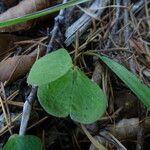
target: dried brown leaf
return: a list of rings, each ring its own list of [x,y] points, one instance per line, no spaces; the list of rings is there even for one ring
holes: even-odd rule
[[[0,15],[0,22],[8,20],[14,18],[18,17],[34,12],[42,9],[52,5],[55,3],[53,2],[49,2],[49,0],[22,0],[19,4],[9,9],[5,12]],[[30,21],[23,23],[13,26],[0,28],[0,31],[3,32],[13,32],[21,30],[26,30],[32,27],[36,22],[36,20],[32,21]],[[54,2],[57,3],[57,1]]]
[[[25,75],[30,69],[35,61],[36,57],[27,55],[24,55],[20,56],[15,56],[11,58],[9,58],[5,60],[0,63],[0,81],[5,82],[6,80],[8,84],[13,83],[11,82],[15,81]]]
[[[116,126],[112,125],[108,125],[106,128],[106,130],[107,130],[117,138],[117,139],[122,140],[129,140],[133,139],[132,140],[137,138],[137,134],[139,129],[139,126],[141,122],[140,123],[139,118],[132,118],[128,119],[123,119],[119,121],[119,122],[114,125]],[[150,130],[149,125],[150,127],[150,117],[147,117],[142,120],[144,122],[144,126],[145,134],[149,134]]]

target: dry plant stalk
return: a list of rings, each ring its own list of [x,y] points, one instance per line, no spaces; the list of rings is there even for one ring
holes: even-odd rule
[[[90,17],[89,14],[86,13],[84,14],[76,21],[69,27],[68,28],[66,31],[65,36],[66,37],[65,44],[68,46],[73,42],[75,38],[75,34],[78,30],[79,33],[79,36],[81,36],[87,29],[91,24],[92,22],[92,18],[91,16],[95,16],[95,18],[96,18],[100,17],[103,12],[106,9],[99,9],[98,11],[98,8],[105,7],[109,2],[110,4],[110,0],[95,0],[88,9],[89,11],[92,10],[92,12]]]
[[[49,0],[24,0],[22,1],[17,5],[9,9],[5,12],[0,15],[0,22],[1,22],[14,18],[22,16],[30,13],[35,12],[42,9],[47,8],[49,6],[57,3],[57,0],[54,2],[49,2]],[[3,32],[13,32],[21,30],[26,30],[32,27],[36,22],[36,20],[32,21],[30,21],[16,25],[13,26],[0,28],[0,31]]]

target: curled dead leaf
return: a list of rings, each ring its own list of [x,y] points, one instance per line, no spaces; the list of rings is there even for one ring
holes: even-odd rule
[[[123,141],[124,140],[132,140],[137,138],[137,135],[141,121],[140,122],[139,118],[131,118],[129,119],[123,119],[119,121],[119,122],[114,125],[116,126],[112,125],[108,125],[106,128],[106,130],[110,132],[112,134],[118,139]],[[150,130],[149,125],[150,127],[150,117],[145,117],[142,121],[144,125],[144,129],[145,135],[149,134]]]
[[[15,81],[23,76],[29,71],[36,59],[36,57],[35,56],[23,55],[21,56],[15,56],[7,59],[1,62],[0,63],[0,81],[3,82],[7,81],[7,84],[9,84],[13,82],[14,81]]]
[[[2,22],[10,19],[15,18],[31,13],[48,7],[49,6],[53,5],[54,3],[54,2],[47,0],[22,0],[19,4],[9,9],[0,15],[0,22]],[[32,21],[30,21],[16,25],[13,26],[0,28],[0,31],[3,32],[13,32],[21,30],[27,30],[33,26],[36,22],[36,20]],[[58,1],[55,1],[55,5],[57,2]]]

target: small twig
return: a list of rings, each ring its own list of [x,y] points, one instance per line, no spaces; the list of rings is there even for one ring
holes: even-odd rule
[[[124,30],[124,34],[125,46],[126,44],[128,48],[128,44],[129,32],[129,24],[128,26],[129,20],[129,16],[128,9],[125,9],[124,12],[124,24],[125,28]],[[124,6],[128,8],[128,6],[129,0],[124,0],[123,3],[124,1]]]
[[[74,61],[74,65],[78,64],[77,63],[77,58],[79,47],[79,34],[77,30],[76,35],[76,41],[75,48]]]
[[[149,18],[150,14],[149,13],[148,2],[149,1],[145,0],[145,8],[146,18]],[[147,20],[149,31],[150,31],[150,21],[149,19]],[[149,32],[148,34],[150,34],[150,32]]]
[[[144,142],[145,130],[144,126],[145,128],[145,121],[143,121],[145,117],[146,113],[146,111],[144,107],[140,102],[139,104],[139,108],[138,111],[139,109],[138,114],[140,123],[139,124],[137,136],[136,149],[137,150],[143,150],[144,148]]]
[[[74,40],[75,38],[75,34],[77,30],[79,33],[79,37],[85,32],[87,28],[91,25],[92,21],[92,17],[85,13],[66,30],[65,36],[66,38],[65,43],[68,47]],[[92,10],[93,9],[92,15],[94,15],[94,19],[96,16],[96,18],[101,16],[101,15],[104,11],[106,9],[97,9],[99,6],[99,8],[104,7],[109,3],[110,3],[110,0],[95,0],[91,5],[89,8],[89,10]]]
[[[20,135],[24,135],[26,131],[28,122],[29,120],[31,110],[32,106],[33,102],[34,103],[37,91],[37,87],[35,87],[33,86],[31,91],[25,103],[24,102],[23,112],[22,116],[20,129],[19,134]]]
[[[51,37],[47,47],[47,53],[51,52],[54,46],[53,47],[54,42],[59,30],[59,24],[63,21],[64,17],[65,10],[63,9],[62,11],[61,9],[57,17],[55,17],[55,21],[53,31],[52,29],[50,36],[51,34]],[[63,4],[67,2],[67,0],[63,0]]]
[[[142,7],[144,3],[144,0],[140,0],[134,4],[132,10],[135,14],[136,13],[140,10],[141,10]]]
[[[120,12],[120,7],[116,7],[115,16],[115,23],[112,28],[111,32],[109,36],[109,38],[113,37],[113,39],[115,35],[116,37],[116,33],[118,29],[119,20]],[[111,39],[108,39],[108,41],[104,49],[106,50],[110,47],[111,41]],[[117,0],[115,1],[116,5],[120,6],[121,2],[120,0]]]
[[[129,9],[125,9],[124,12],[124,43],[126,48],[130,49],[129,39],[131,38],[132,34],[132,32],[130,35],[131,29],[129,25]],[[129,61],[130,70],[135,74],[136,74],[136,64],[133,62],[135,62],[134,59],[134,54]],[[129,4],[129,0],[124,0],[123,2],[125,7],[128,8]]]

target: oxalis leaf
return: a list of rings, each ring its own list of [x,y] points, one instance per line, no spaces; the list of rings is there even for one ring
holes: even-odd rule
[[[6,144],[3,148],[3,150],[42,150],[42,145],[40,139],[38,137],[29,135],[22,136],[16,135],[12,135],[14,136],[11,136]]]
[[[57,79],[62,76],[73,66],[71,58],[68,53],[65,49],[60,49],[56,51],[49,54],[48,54],[35,62],[35,63],[32,67],[27,80],[28,84],[35,85],[39,85],[37,86],[44,84],[49,83]]]
[[[38,90],[38,98],[40,103],[47,112],[52,115],[58,117],[65,117],[69,115],[70,113],[70,117],[74,120],[81,123],[91,123],[95,121],[101,117],[104,113],[106,111],[107,103],[106,97],[105,95],[99,87],[92,81],[85,76],[81,71],[76,68],[75,70],[71,69],[63,76],[55,81],[52,82],[46,85],[41,85]]]
[[[143,103],[149,110],[150,108],[150,88],[149,88],[145,85],[133,74],[124,67],[116,62],[112,60],[107,57],[103,56],[99,56],[100,58],[112,71],[125,83],[136,95]]]

